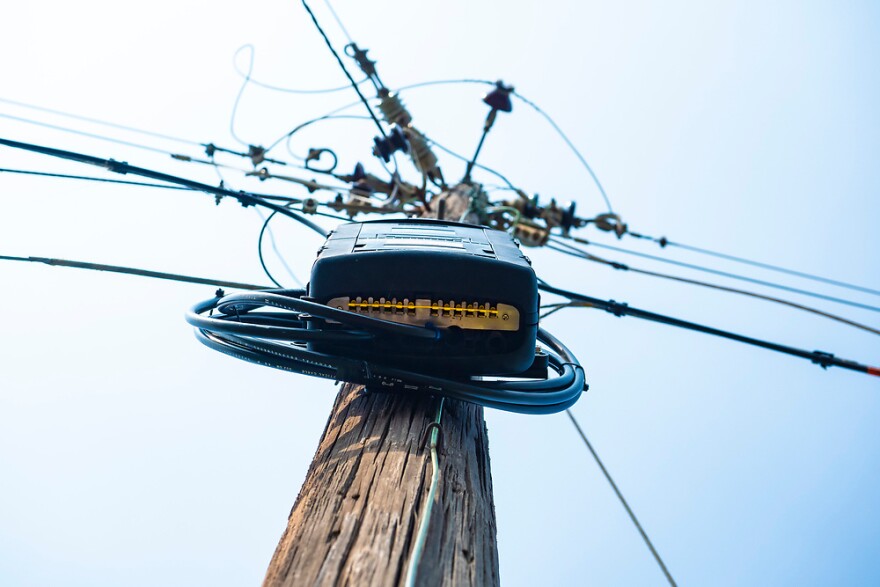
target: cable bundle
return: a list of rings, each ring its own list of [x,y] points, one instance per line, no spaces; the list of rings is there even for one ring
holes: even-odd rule
[[[496,380],[452,379],[418,371],[334,354],[316,352],[308,348],[308,343],[318,341],[325,343],[358,342],[365,344],[384,336],[398,336],[436,340],[440,345],[445,335],[445,329],[407,325],[373,318],[330,307],[304,299],[305,290],[267,290],[226,295],[218,290],[218,296],[195,305],[186,315],[187,321],[195,327],[198,340],[210,348],[249,362],[311,376],[363,384],[370,389],[444,396],[507,411],[529,414],[547,414],[561,411],[573,405],[586,387],[583,370],[569,350],[548,332],[539,328],[537,338],[546,347],[550,367],[557,375],[546,380]],[[340,324],[329,328],[328,321]]]

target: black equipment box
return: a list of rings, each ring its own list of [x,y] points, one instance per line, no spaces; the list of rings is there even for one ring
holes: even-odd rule
[[[443,335],[439,341],[381,335],[369,343],[347,344],[310,343],[313,351],[339,354],[341,347],[348,356],[404,367],[459,376],[478,375],[515,375],[526,371],[533,364],[539,312],[539,300],[536,275],[518,243],[507,233],[484,227],[425,218],[343,224],[329,234],[312,268],[308,294],[316,302],[385,320],[420,326],[436,327]]]

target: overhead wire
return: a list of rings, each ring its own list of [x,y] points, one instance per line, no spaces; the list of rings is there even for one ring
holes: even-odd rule
[[[115,173],[125,174],[129,173],[152,179],[182,186],[222,197],[228,196],[239,201],[245,205],[258,205],[278,212],[308,227],[326,237],[328,233],[315,223],[288,209],[270,202],[256,194],[243,191],[236,192],[187,179],[143,168],[110,159],[104,159],[80,153],[0,138],[0,145],[4,145],[14,148],[38,153],[58,158],[76,161],[100,167]]]
[[[128,141],[121,139],[113,138],[84,131],[69,128],[34,120],[2,113],[0,113],[0,117],[13,120],[24,123],[85,137],[104,141],[152,152],[173,156],[173,152],[167,150]]]
[[[239,282],[198,277],[120,266],[100,264],[62,259],[31,256],[25,257],[0,255],[0,260],[38,263],[48,265],[134,275],[139,276],[173,281],[249,290],[256,290],[265,289],[265,286],[251,284]]]
[[[664,562],[633,511],[594,448],[590,442],[571,409],[566,409],[565,412],[604,476],[627,513],[669,583],[672,587],[676,587],[676,583]]]
[[[643,239],[658,243],[662,249],[669,246],[726,260],[761,268],[819,282],[874,295],[880,296],[880,290],[870,288],[813,274],[787,268],[776,265],[745,258],[712,250],[671,241],[663,237],[658,238],[631,232],[625,233],[635,238]]]
[[[318,21],[317,18],[309,6],[306,0],[301,0],[302,5],[308,13],[315,27],[324,40],[326,45],[333,55],[335,59],[362,103],[369,113],[383,138],[387,137],[384,128],[374,112],[368,101],[351,75],[345,65]]]
[[[9,173],[36,176],[69,179],[97,182],[115,184],[130,185],[175,190],[190,190],[190,188],[175,185],[159,184],[143,182],[86,176],[75,175],[16,169],[0,168],[0,173]]]
[[[759,293],[683,277],[641,269],[593,255],[570,245],[558,246],[563,244],[552,241],[546,245],[548,249],[620,270],[679,282],[732,293],[787,306],[802,311],[821,316],[876,335],[880,335],[880,330],[855,321],[808,306],[780,298]]]
[[[794,287],[703,266],[631,250],[584,239],[569,235],[569,239],[582,244],[631,255],[663,263],[746,282],[794,293],[875,312],[880,312],[880,307],[875,306],[799,288]],[[559,242],[557,236],[550,239]]]
[[[609,213],[613,213],[613,208],[607,193],[597,175],[585,157],[551,116],[533,101],[527,98],[518,92],[512,91],[512,95],[531,108],[543,118],[563,141],[590,176],[605,204]],[[486,80],[463,78],[465,79],[436,80],[402,86],[396,89],[397,92],[424,87],[440,85],[475,84],[494,86],[496,82]]]
[[[355,44],[351,36],[333,7],[329,0],[324,0],[324,2],[334,19],[340,28],[350,44]]]
[[[120,124],[99,119],[26,103],[5,98],[0,97],[0,102],[38,111],[95,124],[126,131],[194,146],[205,146],[204,144],[191,140],[157,132]]]
[[[632,307],[625,303],[612,300],[603,300],[582,294],[554,287],[539,279],[539,289],[548,293],[555,294],[573,301],[584,302],[586,306],[604,310],[618,317],[629,316],[723,338],[809,360],[825,369],[833,366],[880,377],[880,368],[837,357],[834,354],[819,350],[809,351],[743,335],[688,321]]]

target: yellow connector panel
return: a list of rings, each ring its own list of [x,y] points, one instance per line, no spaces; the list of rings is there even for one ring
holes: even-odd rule
[[[507,304],[498,304],[443,300],[372,297],[359,297],[339,297],[331,299],[326,305],[377,318],[400,323],[422,326],[429,322],[441,327],[457,326],[463,329],[480,330],[517,331],[520,326],[520,312],[514,307]]]

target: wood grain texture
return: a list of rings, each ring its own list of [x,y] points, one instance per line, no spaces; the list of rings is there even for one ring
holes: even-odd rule
[[[361,386],[346,384],[340,390],[317,451],[289,517],[288,525],[272,558],[264,582],[265,587],[327,585],[354,586],[395,586],[403,584],[420,517],[423,511],[431,474],[429,451],[421,449],[425,432],[436,413],[438,399],[365,392]],[[491,586],[499,584],[496,527],[486,428],[481,407],[447,399],[443,410],[439,487],[416,584],[428,586]]]

